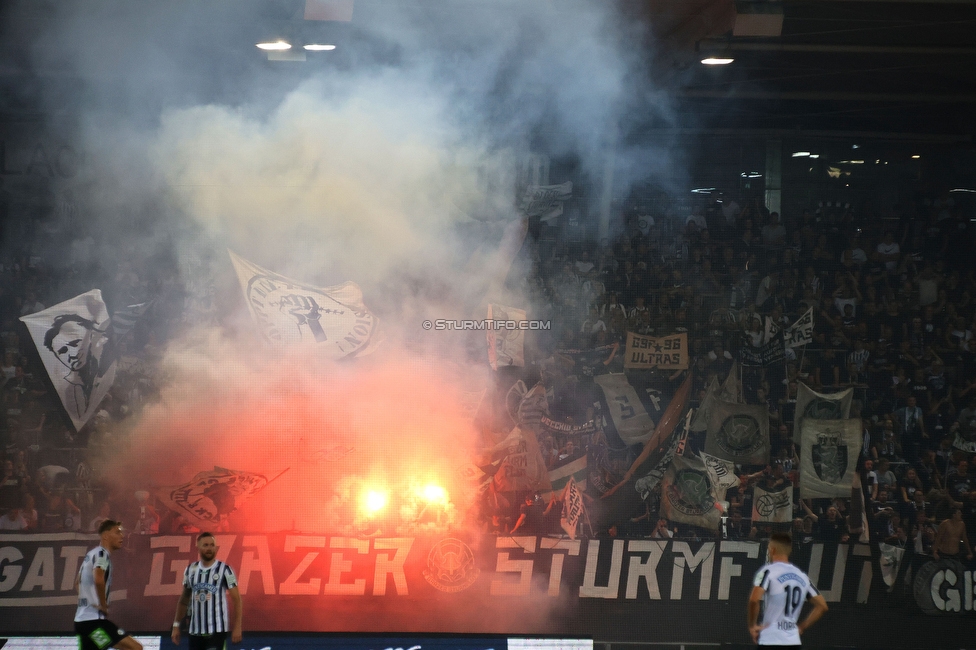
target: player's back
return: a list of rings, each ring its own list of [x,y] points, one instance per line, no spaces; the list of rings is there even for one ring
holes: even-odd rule
[[[760,634],[759,641],[760,645],[800,645],[800,638],[797,623],[807,598],[820,594],[807,575],[797,567],[787,562],[773,562],[762,567],[757,574],[756,585],[764,589],[762,623],[765,627]]]
[[[81,564],[79,582],[79,598],[75,618],[75,622],[98,620],[106,616],[98,609],[99,601],[95,583],[94,572],[95,568],[103,569],[105,576],[105,594],[107,603],[110,594],[111,582],[111,563],[109,551],[100,545],[88,552]]]

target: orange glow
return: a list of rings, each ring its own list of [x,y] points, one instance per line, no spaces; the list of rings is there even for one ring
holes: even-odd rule
[[[433,484],[430,484],[423,488],[423,496],[428,502],[435,503],[446,503],[448,500],[448,496],[446,490],[441,486]]]
[[[385,492],[374,490],[369,490],[364,494],[362,502],[367,515],[375,515],[386,507],[389,501],[389,495]]]

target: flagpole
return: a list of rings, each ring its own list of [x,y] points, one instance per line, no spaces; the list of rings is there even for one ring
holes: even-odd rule
[[[286,468],[267,482],[263,487],[256,491],[260,491],[260,489],[264,489],[274,481],[281,477],[283,474],[290,470],[290,466],[289,468]]]

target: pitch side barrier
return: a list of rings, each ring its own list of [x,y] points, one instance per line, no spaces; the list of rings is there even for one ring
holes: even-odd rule
[[[428,634],[540,635],[596,639],[598,644],[747,644],[745,609],[754,574],[766,557],[766,546],[757,542],[599,538],[593,539],[523,536],[380,536],[369,538],[290,533],[224,533],[217,536],[221,557],[236,569],[245,604],[245,629],[271,632],[387,633],[394,630]],[[792,560],[814,578],[831,608],[824,622],[814,627],[803,640],[808,647],[909,648],[959,648],[976,646],[972,634],[974,620],[972,569],[952,560],[937,562],[925,557],[906,558],[893,570],[891,557],[868,545],[813,543],[796,547]],[[71,633],[76,596],[71,588],[83,554],[98,542],[94,535],[65,534],[0,534],[0,635]],[[193,535],[130,536],[114,557],[112,619],[129,630],[158,634],[170,628],[184,568],[195,558]]]

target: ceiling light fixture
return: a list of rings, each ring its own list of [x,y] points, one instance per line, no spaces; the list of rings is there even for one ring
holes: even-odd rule
[[[727,57],[708,57],[701,60],[701,63],[705,65],[727,65],[733,62],[735,58]]]
[[[756,171],[749,172],[741,172],[739,177],[752,179],[753,178],[760,178],[764,175]]]
[[[920,159],[920,155],[912,155],[911,158],[914,159]]]
[[[703,194],[710,194],[718,188],[710,187],[712,188],[700,188],[692,189],[690,193]]]
[[[817,159],[821,156],[818,154],[814,154],[812,153],[808,156],[812,159]]]
[[[955,188],[950,190],[951,193],[976,193],[976,189],[964,188]]]
[[[794,158],[803,157],[808,157],[812,154],[808,151],[797,151],[792,153],[792,157]]]
[[[257,43],[256,46],[260,49],[268,51],[282,51],[291,49],[291,44],[281,40],[270,42],[265,42]]]
[[[307,44],[303,46],[305,50],[312,51],[331,51],[336,49],[336,46],[332,44]]]

